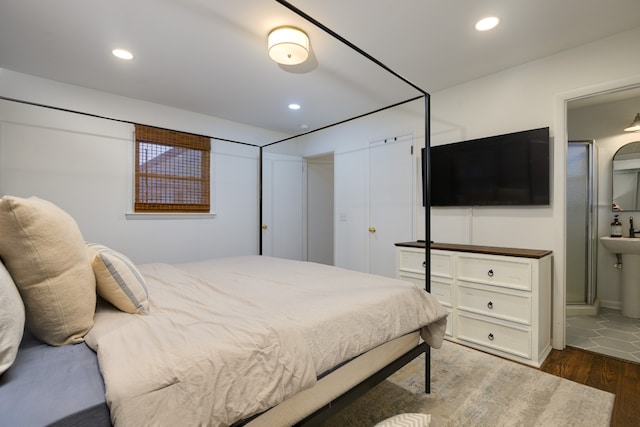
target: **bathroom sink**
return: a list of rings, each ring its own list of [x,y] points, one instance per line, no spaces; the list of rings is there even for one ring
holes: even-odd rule
[[[621,309],[623,316],[640,319],[640,238],[608,237],[601,237],[600,240],[603,246],[610,252],[616,255],[617,261],[614,265],[614,267],[621,270],[621,275],[620,279],[622,304]]]
[[[601,237],[600,240],[603,246],[611,252],[618,254],[631,254],[640,255],[640,238],[611,237]]]

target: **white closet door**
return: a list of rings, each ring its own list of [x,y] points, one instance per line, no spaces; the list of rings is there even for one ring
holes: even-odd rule
[[[303,260],[303,161],[301,157],[265,154],[263,166],[263,223],[262,227],[263,255],[299,260]]]
[[[369,269],[371,273],[395,278],[395,243],[413,240],[415,201],[414,156],[412,152],[413,137],[408,136],[374,143],[370,145],[370,173],[369,246]]]

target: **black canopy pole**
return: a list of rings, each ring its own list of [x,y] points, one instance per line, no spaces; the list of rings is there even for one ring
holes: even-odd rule
[[[430,224],[431,212],[430,191],[431,185],[430,138],[430,94],[425,94],[425,146],[424,155],[427,157],[425,162],[423,162],[426,166],[424,185],[426,189],[424,192],[425,199],[425,291],[431,292],[430,274],[431,268],[430,259],[431,239]],[[431,348],[429,345],[425,352],[425,393],[430,393],[431,377],[431,366],[430,359]]]
[[[431,292],[430,279],[430,256],[431,244],[430,221],[430,209],[431,205],[430,198],[431,169],[430,162],[430,94],[404,77],[397,73],[380,61],[372,56],[312,17],[301,10],[284,0],[274,0],[349,47],[355,51],[424,95],[425,103],[425,149],[426,163],[425,179],[423,185],[427,188],[424,192],[426,197],[425,202],[425,291]],[[426,360],[425,367],[425,393],[430,393],[430,346],[428,346],[425,355]]]
[[[263,235],[264,231],[263,226],[263,168],[263,149],[262,145],[259,149],[259,190],[258,188],[259,196],[259,255],[263,255]]]
[[[360,54],[369,60],[393,75],[418,91],[424,95],[427,95],[428,93],[409,80],[394,71],[389,67],[360,48],[315,19],[298,8],[292,5],[288,2],[284,0],[274,0],[322,30]]]

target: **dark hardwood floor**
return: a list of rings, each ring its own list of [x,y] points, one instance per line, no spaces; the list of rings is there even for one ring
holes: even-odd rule
[[[615,399],[611,425],[617,427],[640,426],[640,364],[634,363],[568,346],[564,351],[553,350],[540,369],[545,372],[615,394]]]

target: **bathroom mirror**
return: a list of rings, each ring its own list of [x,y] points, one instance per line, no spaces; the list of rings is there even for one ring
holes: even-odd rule
[[[612,179],[613,185],[613,199],[612,203],[613,211],[640,211],[640,141],[635,141],[622,146],[615,154],[613,158],[613,175]]]

